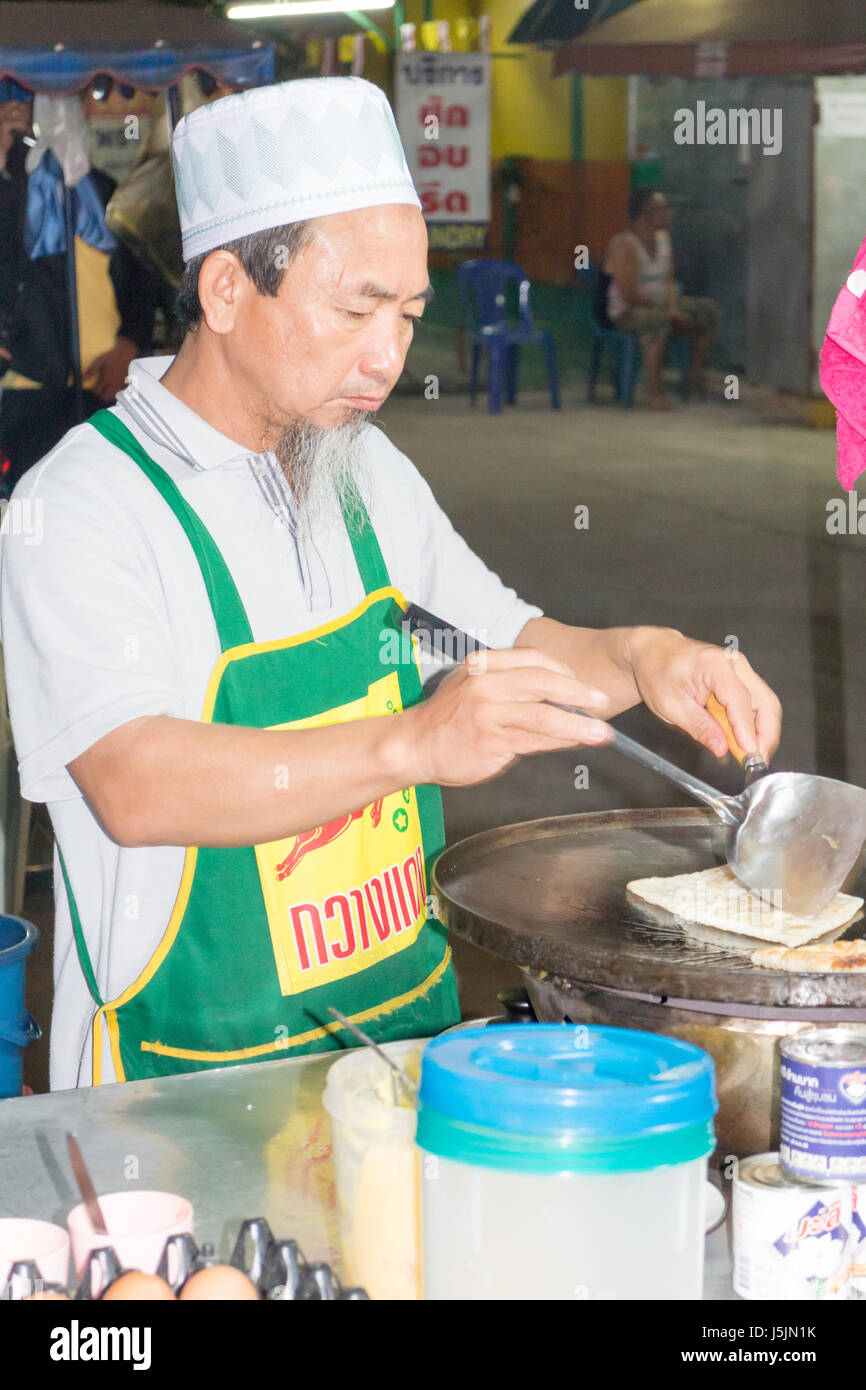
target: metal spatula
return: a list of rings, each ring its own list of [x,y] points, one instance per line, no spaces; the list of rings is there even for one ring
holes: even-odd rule
[[[729,827],[725,854],[732,871],[743,884],[792,914],[809,917],[821,911],[841,888],[859,858],[866,836],[866,790],[846,783],[809,774],[791,772],[768,773],[751,782],[740,795],[728,796],[665,760],[615,729],[611,744],[631,758],[663,776],[706,805]]]
[[[758,759],[746,763],[747,780],[759,774],[738,796],[727,796],[610,726],[612,747],[673,783],[710,808],[728,827],[727,861],[740,882],[785,910],[801,916],[813,916],[822,910],[842,887],[860,856],[866,836],[866,790],[837,780],[795,772],[761,774],[763,766]],[[449,654],[456,648],[464,653],[485,645],[413,604],[408,606],[403,624],[441,660],[457,664]],[[584,715],[584,711],[570,706],[568,711]]]

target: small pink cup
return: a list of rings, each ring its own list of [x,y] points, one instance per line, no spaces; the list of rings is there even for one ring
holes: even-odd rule
[[[81,1203],[70,1211],[67,1220],[76,1274],[80,1278],[91,1250],[110,1245],[115,1249],[122,1267],[155,1274],[166,1241],[170,1236],[193,1231],[193,1209],[190,1202],[178,1195],[156,1191],[129,1190],[99,1196],[99,1202],[108,1230],[108,1236],[94,1231],[85,1206]]]
[[[36,1219],[4,1218],[0,1220],[0,1291],[6,1285],[12,1264],[29,1259],[35,1263],[44,1282],[67,1286],[70,1241],[67,1231],[62,1227]],[[12,1290],[14,1297],[25,1297],[32,1291],[17,1287]]]

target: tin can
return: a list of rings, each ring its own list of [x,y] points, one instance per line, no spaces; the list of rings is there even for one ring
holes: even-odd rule
[[[781,1045],[780,1124],[780,1159],[786,1173],[795,1178],[816,1183],[866,1182],[866,1027],[827,1027],[804,1030],[784,1039]]]
[[[851,1297],[862,1300],[866,1299],[866,1184],[852,1184],[852,1232],[850,1254]]]
[[[748,1300],[842,1301],[850,1298],[850,1264],[852,1217],[852,1185],[844,1182],[834,1187],[793,1181],[782,1169],[777,1153],[765,1153],[741,1161],[733,1185],[733,1282],[736,1293]]]

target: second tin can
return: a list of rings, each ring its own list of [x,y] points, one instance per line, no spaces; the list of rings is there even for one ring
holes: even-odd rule
[[[785,1172],[800,1181],[834,1184],[840,1181],[866,1182],[866,1027],[834,1027],[806,1029],[784,1039],[781,1045],[780,1126],[780,1159]]]
[[[749,1300],[846,1300],[851,1297],[850,1264],[852,1217],[852,1184],[842,1183],[833,1188],[793,1181],[781,1169],[776,1152],[741,1160],[733,1185],[732,1219],[733,1229],[733,1282],[736,1293]]]

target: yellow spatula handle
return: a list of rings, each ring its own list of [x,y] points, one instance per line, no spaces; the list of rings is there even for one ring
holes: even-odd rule
[[[742,766],[749,755],[741,747],[737,741],[725,709],[714,695],[710,695],[706,707],[707,711],[721,726],[725,734],[729,750]]]

